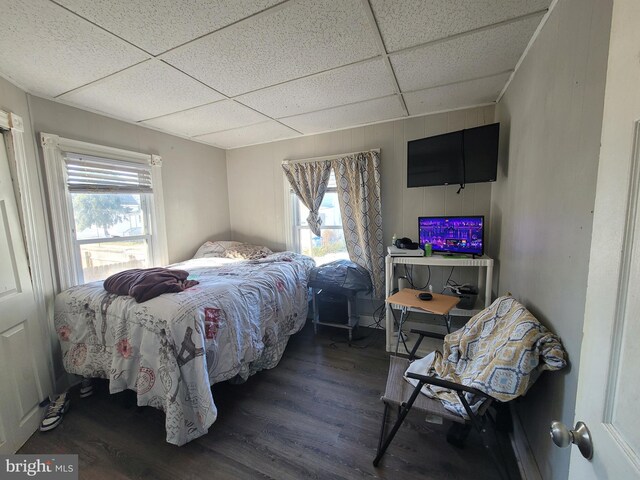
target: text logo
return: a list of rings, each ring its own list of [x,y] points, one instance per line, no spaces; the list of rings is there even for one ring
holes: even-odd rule
[[[78,480],[78,455],[55,455],[43,454],[41,455],[0,455],[0,480],[42,479],[53,480]]]

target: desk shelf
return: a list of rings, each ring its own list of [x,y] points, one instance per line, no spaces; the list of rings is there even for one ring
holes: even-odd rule
[[[435,255],[428,257],[391,256],[387,255],[385,262],[385,280],[386,294],[385,298],[389,297],[394,289],[395,265],[404,265],[450,267],[478,267],[478,287],[484,284],[484,300],[480,294],[474,308],[470,310],[455,308],[450,311],[450,316],[470,317],[476,314],[491,304],[491,292],[494,260],[486,256],[476,258],[462,257],[452,257],[440,255]],[[390,304],[386,305],[386,349],[390,352],[395,351],[395,342],[397,338]],[[412,312],[426,313],[421,309],[408,309]]]

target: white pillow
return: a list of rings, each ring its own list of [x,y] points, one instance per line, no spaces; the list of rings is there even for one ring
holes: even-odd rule
[[[273,253],[270,249],[266,247],[243,243],[235,246],[228,247],[226,253],[227,258],[246,259],[246,260],[264,258]]]
[[[207,241],[200,247],[196,253],[193,258],[195,259],[200,258],[214,257],[221,258],[227,258],[227,249],[241,244],[241,242],[233,241]]]
[[[209,257],[241,259],[254,259],[263,258],[273,253],[268,247],[253,245],[235,241],[207,241],[197,251],[193,258],[205,258]]]

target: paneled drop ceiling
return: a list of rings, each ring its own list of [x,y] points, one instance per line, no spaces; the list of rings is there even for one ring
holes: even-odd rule
[[[30,93],[223,148],[231,148],[434,112],[495,103],[547,10],[551,0],[85,0],[0,0],[0,74]]]

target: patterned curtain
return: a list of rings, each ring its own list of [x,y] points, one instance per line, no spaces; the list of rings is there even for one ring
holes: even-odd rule
[[[293,190],[310,212],[307,219],[310,229],[315,235],[320,236],[320,227],[322,222],[318,212],[324,196],[330,176],[331,170],[331,161],[289,163],[283,163],[282,167]]]
[[[350,259],[368,270],[371,276],[374,289],[374,293],[377,298],[384,298],[384,252],[382,226],[381,201],[381,184],[380,157],[378,152],[369,151],[343,157],[332,161],[336,178],[339,201],[345,239]]]

